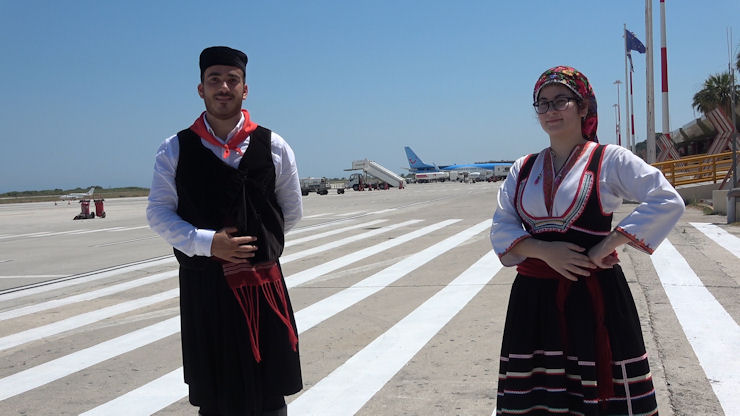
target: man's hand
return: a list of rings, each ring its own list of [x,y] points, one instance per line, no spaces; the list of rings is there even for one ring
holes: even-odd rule
[[[236,227],[226,227],[215,233],[212,241],[211,250],[211,255],[233,263],[248,263],[248,259],[254,257],[254,253],[259,247],[249,244],[257,240],[256,237],[250,236],[237,237],[232,235],[238,231]]]

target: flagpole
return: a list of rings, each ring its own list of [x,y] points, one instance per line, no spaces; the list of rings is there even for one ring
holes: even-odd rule
[[[661,35],[661,66],[662,88],[662,130],[664,135],[670,140],[670,129],[669,106],[668,86],[667,63],[667,42],[666,27],[665,4],[665,0],[660,0],[660,13]]]
[[[616,121],[617,145],[622,146],[621,131],[621,107],[619,93],[620,93],[619,89],[619,85],[622,83],[621,80],[617,80],[613,83],[617,85],[617,97],[619,103],[615,104],[616,108],[616,115],[617,119]]]
[[[630,113],[631,135],[631,143],[630,141],[631,151],[634,153],[636,149],[635,136],[634,110],[633,91],[633,72],[634,71],[630,70],[629,75],[629,87],[630,109]]]
[[[654,84],[653,61],[653,41],[652,18],[652,0],[645,0],[646,46],[646,97],[646,110],[647,128],[646,132],[647,156],[647,162],[653,164],[656,160],[655,137],[654,104]]]
[[[627,47],[626,24],[624,24],[623,36],[625,40],[624,56],[625,64],[625,111],[626,115],[625,119],[627,123],[629,123],[630,117],[629,91],[631,87],[629,83],[628,71],[627,52]],[[633,151],[630,140],[629,124],[626,130],[626,147]]]

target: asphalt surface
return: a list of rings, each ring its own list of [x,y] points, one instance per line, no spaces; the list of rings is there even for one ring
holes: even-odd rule
[[[283,265],[299,329],[304,391],[288,398],[290,415],[490,415],[495,413],[498,356],[508,297],[516,270],[502,267],[491,253],[488,235],[498,184],[409,184],[408,189],[304,196],[304,218],[288,236]],[[75,202],[0,205],[0,415],[115,415],[120,414],[195,415],[182,380],[176,267],[170,247],[146,226],[144,197],[105,200],[106,218],[72,221],[80,206]],[[726,218],[689,208],[663,245],[651,257],[627,246],[618,253],[639,311],[661,415],[740,415],[740,372],[735,355],[740,348],[740,257],[738,227],[725,225]],[[615,222],[635,207],[627,203],[615,215]]]

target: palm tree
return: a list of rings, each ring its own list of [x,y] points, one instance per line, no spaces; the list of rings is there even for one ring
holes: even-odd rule
[[[705,114],[719,107],[728,115],[731,114],[731,100],[732,80],[730,72],[726,72],[709,76],[709,78],[705,81],[702,89],[694,95],[692,106],[696,109]],[[740,86],[735,85],[735,95],[740,94]]]

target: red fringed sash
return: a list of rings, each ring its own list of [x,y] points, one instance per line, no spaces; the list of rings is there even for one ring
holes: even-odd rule
[[[260,292],[266,300],[269,306],[286,326],[293,351],[297,351],[298,338],[291,322],[286,299],[284,286],[280,270],[276,262],[255,265],[244,263],[237,263],[223,262],[222,266],[227,283],[232,290],[245,316],[249,331],[252,351],[256,361],[261,363],[261,356],[259,346],[259,310]]]
[[[612,369],[612,353],[607,329],[605,325],[605,311],[602,291],[595,273],[594,271],[590,276],[582,277],[584,279],[592,301],[596,326],[596,345],[597,353],[596,362],[599,398],[602,402],[614,396],[614,391]],[[565,316],[565,303],[572,281],[561,275],[540,259],[528,258],[517,266],[518,273],[531,277],[549,279],[558,279],[558,284],[556,298],[556,303],[560,316],[560,329],[565,348],[567,351],[567,326]]]

